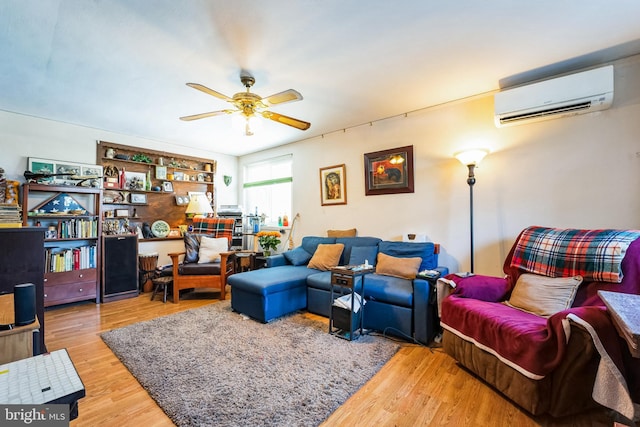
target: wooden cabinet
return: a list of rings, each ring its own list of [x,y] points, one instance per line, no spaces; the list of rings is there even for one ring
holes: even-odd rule
[[[56,186],[40,184],[24,184],[22,205],[23,211],[23,226],[27,227],[36,226],[45,228],[44,248],[40,249],[44,254],[44,291],[43,298],[45,307],[66,303],[94,299],[99,302],[100,296],[99,291],[100,245],[101,225],[100,218],[102,190],[97,188],[66,186]]]
[[[97,163],[103,166],[105,173],[103,200],[104,234],[119,234],[125,221],[130,229],[143,223],[151,224],[159,220],[167,222],[171,228],[176,228],[180,225],[189,225],[189,220],[185,214],[189,193],[199,193],[208,198],[215,211],[214,194],[214,181],[216,169],[216,161],[207,159],[180,155],[100,141],[97,147]]]

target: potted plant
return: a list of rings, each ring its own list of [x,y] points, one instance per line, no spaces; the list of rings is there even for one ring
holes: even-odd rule
[[[256,234],[259,243],[263,250],[265,256],[270,256],[272,251],[275,251],[277,247],[281,242],[280,240],[281,234],[277,231],[261,231]]]

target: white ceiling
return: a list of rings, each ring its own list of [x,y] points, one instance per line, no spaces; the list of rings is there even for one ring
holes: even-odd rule
[[[496,89],[503,83],[583,66],[640,52],[640,3],[636,0],[540,0],[536,1],[420,0],[86,0],[1,0],[0,5],[0,109],[75,124],[233,155],[241,155]],[[252,91],[264,97],[291,88],[298,90],[305,100],[272,107],[273,111],[311,122],[311,128],[305,132],[266,120],[261,130],[249,138],[231,126],[230,116],[218,116],[190,122],[178,120],[182,116],[228,108],[228,103],[185,86],[185,82],[197,82],[230,96],[243,90],[238,76],[243,68],[257,78]]]

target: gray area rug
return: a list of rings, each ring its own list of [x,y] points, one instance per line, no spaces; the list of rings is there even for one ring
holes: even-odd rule
[[[103,333],[102,338],[176,425],[183,426],[315,426],[323,421],[374,375],[399,348],[397,344],[380,337],[366,335],[352,342],[328,335],[328,326],[297,313],[266,324],[247,319],[231,310],[229,300]]]

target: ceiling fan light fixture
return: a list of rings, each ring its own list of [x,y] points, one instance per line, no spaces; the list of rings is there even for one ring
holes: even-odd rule
[[[244,132],[245,136],[250,136],[254,135],[256,131],[259,131],[262,127],[262,122],[258,116],[254,114],[248,115],[243,114],[239,114],[232,117],[232,125],[234,129],[238,129]]]
[[[241,75],[241,82],[246,87],[246,92],[239,92],[230,97],[197,83],[187,83],[188,86],[205,93],[228,102],[236,108],[232,110],[229,109],[197,114],[188,116],[180,117],[181,120],[188,121],[226,114],[237,114],[233,117],[239,117],[241,123],[237,123],[238,119],[233,121],[235,127],[244,127],[246,135],[251,136],[256,128],[262,122],[256,117],[261,116],[267,119],[305,131],[312,125],[305,121],[266,110],[271,106],[295,101],[299,101],[303,99],[302,95],[293,89],[289,89],[264,98],[249,91],[255,82],[253,77],[243,71]]]

